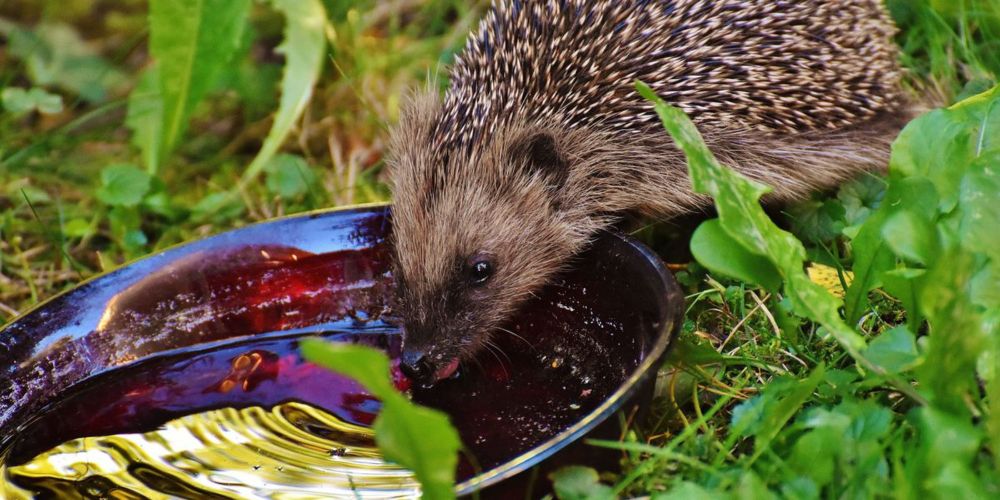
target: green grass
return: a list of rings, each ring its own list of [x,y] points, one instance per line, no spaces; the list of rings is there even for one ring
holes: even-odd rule
[[[834,324],[801,311],[787,287],[738,280],[710,271],[676,248],[687,248],[690,234],[665,223],[644,229],[640,236],[668,257],[689,295],[684,331],[662,376],[661,392],[647,420],[628,422],[621,443],[602,443],[626,450],[623,473],[598,477],[581,470],[567,471],[565,482],[594,495],[668,493],[678,496],[889,497],[1000,495],[1000,418],[996,360],[979,353],[1000,351],[997,327],[979,343],[962,343],[982,324],[965,320],[981,317],[982,271],[990,251],[989,234],[961,233],[963,204],[947,204],[949,179],[993,161],[942,156],[943,174],[897,155],[890,179],[867,177],[773,216],[798,238],[808,259],[840,271],[841,280],[871,263],[892,264],[879,287],[858,286],[847,295],[846,325],[869,344],[853,355]],[[326,1],[328,53],[310,101],[275,160],[269,162],[260,177],[234,190],[265,140],[278,102],[283,60],[272,51],[282,38],[283,17],[263,3],[252,3],[249,23],[226,70],[206,91],[209,97],[191,110],[189,129],[153,176],[126,123],[129,95],[150,63],[146,1],[0,0],[0,87],[25,89],[4,96],[0,129],[0,322],[85,278],[161,248],[270,217],[312,209],[389,198],[381,169],[387,125],[395,120],[406,89],[445,82],[441,68],[460,47],[485,4],[449,0],[403,2],[401,11],[376,1]],[[1000,72],[1000,4],[990,0],[889,0],[914,95],[944,105],[989,89]],[[899,146],[927,159],[948,149],[933,136]],[[924,128],[942,131],[968,117],[938,116]],[[901,214],[888,212],[898,199],[906,207],[941,206],[941,210]],[[932,184],[933,202],[918,195],[928,189],[885,188],[922,183]],[[872,241],[891,241],[893,247],[875,252]]]

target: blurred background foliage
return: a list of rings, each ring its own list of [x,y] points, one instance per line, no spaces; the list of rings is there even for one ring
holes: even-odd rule
[[[279,100],[284,57],[276,50],[283,40],[284,17],[268,3],[254,2],[232,57],[205,88],[207,97],[193,106],[187,132],[159,168],[149,169],[128,125],[130,91],[138,94],[142,73],[151,67],[148,2],[132,0],[1,0],[0,5],[0,85],[3,110],[0,116],[0,252],[0,319],[10,319],[14,313],[86,277],[166,246],[265,218],[312,209],[388,199],[381,170],[386,126],[394,120],[407,91],[431,81],[444,86],[443,69],[476,21],[483,3],[452,1],[324,1],[326,46],[311,99],[283,142],[280,153],[266,164],[257,182],[238,183],[269,132]]]

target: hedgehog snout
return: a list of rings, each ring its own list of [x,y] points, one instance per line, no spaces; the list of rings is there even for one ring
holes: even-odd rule
[[[400,370],[408,377],[418,384],[429,385],[451,376],[457,370],[459,353],[458,341],[437,328],[432,326],[414,325],[406,325],[403,336],[403,348],[400,360]]]

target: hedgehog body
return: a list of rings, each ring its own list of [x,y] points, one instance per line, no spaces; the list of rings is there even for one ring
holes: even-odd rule
[[[879,0],[620,0],[540,0],[495,2],[456,59],[443,103],[433,94],[414,98],[392,135],[390,167],[394,185],[394,235],[397,277],[409,371],[416,376],[436,378],[453,371],[454,359],[472,356],[522,301],[570,261],[596,233],[627,212],[668,217],[705,206],[707,200],[691,193],[683,158],[661,126],[652,106],[635,92],[636,80],[649,84],[658,95],[690,114],[719,160],[775,188],[770,199],[789,200],[834,185],[862,171],[883,168],[891,141],[905,119],[893,26]]]

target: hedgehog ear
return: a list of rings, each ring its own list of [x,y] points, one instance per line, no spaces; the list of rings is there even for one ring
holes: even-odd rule
[[[552,134],[545,132],[528,134],[515,149],[516,158],[525,158],[525,167],[528,174],[536,174],[546,178],[550,186],[560,189],[568,177],[568,163],[560,150]]]

